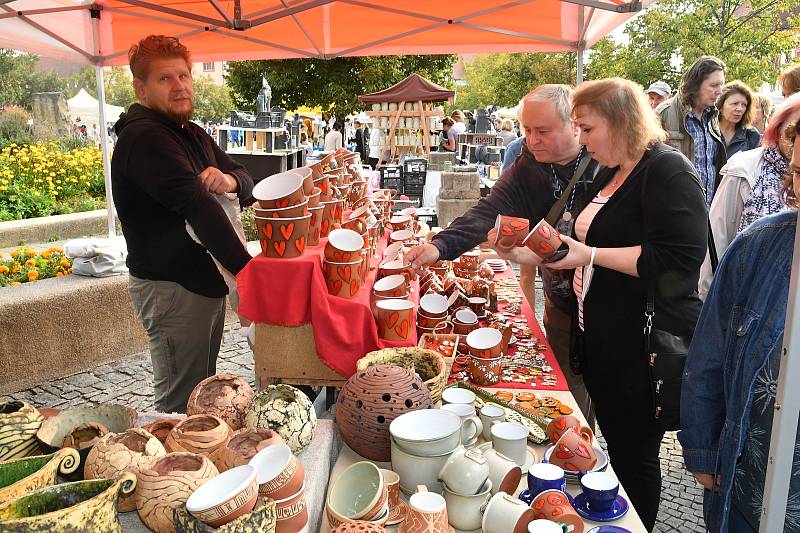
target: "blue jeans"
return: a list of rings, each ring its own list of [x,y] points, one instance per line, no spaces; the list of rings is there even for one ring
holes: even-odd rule
[[[754,529],[741,513],[735,505],[731,505],[728,528],[728,533],[757,533],[757,529]]]

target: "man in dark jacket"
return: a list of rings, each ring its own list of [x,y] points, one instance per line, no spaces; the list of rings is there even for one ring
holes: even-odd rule
[[[127,262],[130,272],[129,292],[136,314],[147,332],[153,365],[156,409],[163,412],[184,412],[189,394],[197,383],[216,372],[216,362],[224,326],[226,285],[211,256],[235,276],[251,258],[242,244],[215,195],[235,192],[240,199],[251,197],[253,182],[246,170],[223,153],[207,133],[190,121],[195,106],[189,52],[176,38],[151,35],[129,49],[129,58],[138,104],[133,104],[114,126],[119,138],[112,160],[113,197],[129,250]],[[188,222],[203,245],[192,240],[186,230]]]
[[[527,218],[532,226],[545,217],[570,180],[576,169],[582,150],[578,142],[578,131],[570,118],[572,89],[565,85],[541,85],[524,98],[520,117],[525,136],[522,153],[512,165],[506,169],[492,189],[490,194],[435,236],[432,243],[415,247],[406,256],[415,268],[433,263],[440,259],[452,260],[487,239],[487,231],[493,228],[498,214]],[[559,272],[540,267],[545,295],[544,322],[548,340],[566,377],[571,391],[586,418],[593,424],[591,403],[582,378],[571,371],[569,363],[570,326],[576,299],[568,283],[562,290],[553,290],[560,280],[571,280],[573,271]],[[574,198],[567,202],[567,209],[574,219],[590,199],[584,195],[594,176],[596,164],[591,161],[576,187]]]

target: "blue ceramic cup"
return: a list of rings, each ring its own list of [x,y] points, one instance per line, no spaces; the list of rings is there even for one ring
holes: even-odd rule
[[[530,466],[527,476],[528,487],[531,500],[546,490],[555,489],[564,492],[566,488],[566,483],[563,469],[555,465],[547,463],[538,463]]]
[[[596,512],[605,512],[611,510],[617,497],[619,490],[619,482],[617,478],[613,473],[607,472],[590,472],[581,477],[580,482],[584,493],[586,497],[589,510]]]

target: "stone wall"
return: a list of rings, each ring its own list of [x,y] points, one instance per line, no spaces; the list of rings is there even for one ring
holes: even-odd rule
[[[28,244],[49,242],[55,240],[63,240],[88,236],[107,235],[107,209],[100,210],[11,221],[0,222],[0,248],[16,246],[21,242]],[[120,224],[117,219],[117,232],[121,234]]]
[[[442,172],[441,179],[441,186],[437,200],[437,215],[438,225],[443,228],[447,227],[451,222],[463,214],[471,207],[477,204],[480,199],[480,181],[479,174],[475,170],[471,171]]]

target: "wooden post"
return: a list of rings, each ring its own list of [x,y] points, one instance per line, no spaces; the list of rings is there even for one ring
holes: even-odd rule
[[[429,156],[431,150],[430,143],[430,138],[427,121],[427,117],[425,111],[423,102],[420,100],[418,103],[420,110],[420,117],[422,126],[423,136],[424,134],[423,142],[424,152],[426,156]]]
[[[395,151],[397,147],[394,140],[396,131],[396,127],[403,110],[406,101],[403,101],[398,104],[398,108],[390,124],[390,130],[389,134],[391,141],[391,150],[390,157],[394,161]]]

